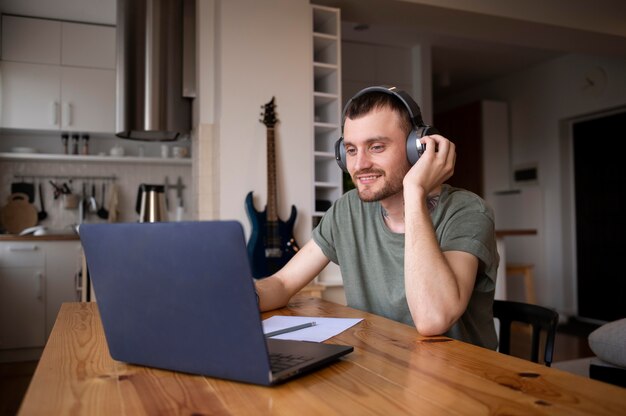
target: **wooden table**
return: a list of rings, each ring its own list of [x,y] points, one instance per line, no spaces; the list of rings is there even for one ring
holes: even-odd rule
[[[505,414],[586,415],[593,414],[626,415],[626,389],[588,379],[443,337],[420,337],[412,327],[316,298],[298,296],[284,309],[264,314],[266,318],[273,314],[366,318],[362,322],[332,339],[334,343],[354,345],[355,350],[340,361],[323,369],[276,387],[263,387],[130,365],[114,361],[109,355],[96,305],[92,303],[64,303],[21,407],[20,415],[67,415],[168,415],[179,414],[212,415],[307,415],[426,414]]]

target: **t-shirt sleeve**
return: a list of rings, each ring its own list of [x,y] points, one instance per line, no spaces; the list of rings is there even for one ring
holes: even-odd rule
[[[495,238],[493,217],[487,211],[477,211],[471,210],[453,216],[447,224],[442,237],[441,246],[442,251],[463,251],[472,254],[478,258],[480,262],[479,268],[484,271],[494,283],[495,281],[495,270],[484,270],[487,265],[497,264],[496,254],[494,250]]]
[[[320,248],[326,257],[327,257],[334,263],[338,264],[337,254],[335,248],[335,241],[334,236],[336,231],[335,222],[335,203],[324,215],[317,226],[313,229],[312,237],[315,242]]]

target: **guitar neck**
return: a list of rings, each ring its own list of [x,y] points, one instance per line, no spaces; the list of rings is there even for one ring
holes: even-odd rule
[[[278,222],[277,203],[276,165],[275,150],[275,131],[274,127],[267,127],[267,170],[268,168],[267,181],[268,196],[267,207],[267,222]]]

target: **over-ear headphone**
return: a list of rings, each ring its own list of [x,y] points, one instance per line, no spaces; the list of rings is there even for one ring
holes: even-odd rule
[[[404,91],[392,86],[371,86],[360,91],[351,98],[344,107],[342,115],[341,136],[335,143],[335,158],[339,166],[343,171],[347,172],[347,165],[345,147],[343,141],[343,133],[346,114],[353,100],[365,94],[372,92],[380,92],[392,95],[402,102],[402,103],[408,111],[413,125],[413,128],[406,138],[406,145],[407,157],[411,165],[415,164],[425,150],[425,146],[419,141],[422,137],[433,134],[438,134],[437,128],[427,125],[423,122],[420,109],[417,103]]]

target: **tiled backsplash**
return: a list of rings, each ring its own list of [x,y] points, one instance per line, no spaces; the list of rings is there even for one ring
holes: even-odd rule
[[[1,161],[0,166],[0,207],[5,205],[11,192],[11,183],[21,181],[19,175],[43,177],[39,179],[26,179],[27,182],[34,182],[36,188],[39,183],[43,185],[44,205],[49,216],[40,223],[51,229],[63,229],[79,222],[79,209],[65,209],[62,197],[54,200],[54,189],[49,183],[49,178],[59,177],[53,180],[60,185],[73,177],[115,176],[115,183],[118,193],[119,222],[133,222],[138,220],[135,208],[138,187],[141,183],[154,184],[164,184],[166,176],[170,185],[174,185],[180,177],[185,188],[182,193],[184,210],[182,216],[182,220],[191,220],[193,199],[191,181],[191,165],[168,165],[144,163],[139,164],[123,163],[42,162],[38,161],[29,162]],[[106,184],[105,208],[108,207],[112,181],[74,179],[71,185],[74,193],[82,193],[83,181],[87,186],[87,195],[91,196],[92,183],[96,185],[96,199],[99,206],[102,201],[102,182]],[[176,220],[176,209],[178,202],[175,188],[168,191],[169,203],[169,220]],[[106,222],[93,212],[85,215],[84,223]],[[34,203],[37,210],[41,209],[38,192],[36,192]]]

